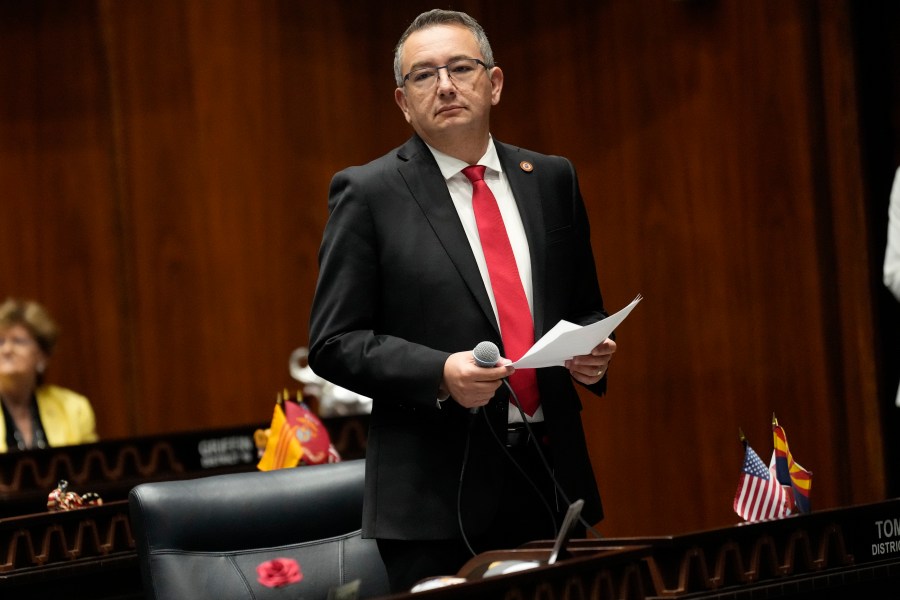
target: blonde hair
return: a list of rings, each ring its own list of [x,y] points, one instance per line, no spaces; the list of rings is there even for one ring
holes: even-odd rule
[[[49,356],[52,352],[58,339],[59,330],[56,324],[44,307],[34,301],[9,298],[0,305],[0,330],[8,329],[16,325],[21,325],[29,331],[45,355]]]

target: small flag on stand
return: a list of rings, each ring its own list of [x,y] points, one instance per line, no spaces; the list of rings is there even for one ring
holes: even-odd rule
[[[756,453],[750,446],[742,432],[740,432],[741,440],[745,448],[745,456],[733,505],[735,512],[745,520],[751,522],[782,518],[793,513],[793,501],[787,489],[779,483],[771,470],[762,461]]]
[[[281,404],[276,403],[268,437],[263,455],[257,466],[259,470],[266,471],[292,467],[296,466],[303,454],[303,450],[296,436],[297,427],[289,425]]]
[[[804,514],[809,513],[811,509],[810,496],[812,473],[793,460],[784,431],[773,414],[774,459],[776,470],[776,478],[781,485],[788,486],[791,491],[798,512]]]
[[[285,394],[284,406],[287,422],[296,428],[295,434],[303,449],[301,460],[302,464],[319,464],[329,462],[338,462],[340,458],[330,441],[329,433],[319,418],[302,399],[299,391],[296,401],[289,400]]]
[[[256,444],[265,449],[257,467],[263,471],[294,467],[300,464],[314,464],[340,462],[340,455],[332,444],[327,430],[321,421],[302,400],[302,396],[298,391],[296,400],[290,399],[286,389],[277,399],[270,430],[266,432],[259,430],[256,437],[260,439]]]

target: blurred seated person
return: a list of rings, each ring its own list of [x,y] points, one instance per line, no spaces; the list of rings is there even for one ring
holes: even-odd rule
[[[62,446],[97,441],[94,412],[87,398],[70,390],[44,383],[44,372],[58,336],[58,329],[46,310],[36,302],[7,299],[0,307],[0,398],[2,405],[3,418],[0,422],[0,452]]]

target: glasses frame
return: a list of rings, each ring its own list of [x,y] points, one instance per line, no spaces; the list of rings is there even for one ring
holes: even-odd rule
[[[37,342],[30,337],[22,336],[10,336],[4,333],[5,334],[0,334],[0,349],[6,346],[7,342],[16,350],[27,350],[38,346]]]
[[[435,85],[440,79],[439,73],[441,69],[446,70],[448,78],[455,83],[457,82],[449,69],[450,66],[463,61],[473,61],[477,64],[482,66],[486,71],[492,68],[492,66],[487,65],[483,60],[471,57],[464,57],[455,59],[442,66],[430,67],[422,67],[412,70],[405,75],[402,80],[404,87],[411,76],[418,72],[431,71],[435,72],[434,82],[428,86],[417,89],[426,89]]]

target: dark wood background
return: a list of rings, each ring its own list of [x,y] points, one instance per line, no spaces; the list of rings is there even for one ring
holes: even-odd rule
[[[895,309],[880,284],[887,196],[897,156],[897,7],[889,2],[786,0],[471,1],[453,3],[483,22],[507,79],[492,128],[497,139],[573,159],[589,209],[598,268],[608,308],[615,311],[640,292],[646,298],[622,327],[607,398],[586,400],[585,422],[608,516],[600,531],[612,535],[664,534],[735,523],[731,505],[742,457],[738,428],[768,460],[773,412],[786,428],[795,458],[814,471],[813,502],[816,509],[875,501],[892,493],[895,367]],[[410,133],[393,100],[392,49],[400,32],[428,3],[201,0],[1,0],[0,13],[0,293],[44,302],[64,329],[49,377],[92,398],[103,439],[267,421],[277,391],[297,387],[288,375],[288,354],[306,342],[329,179],[340,168],[369,161],[404,141]]]

